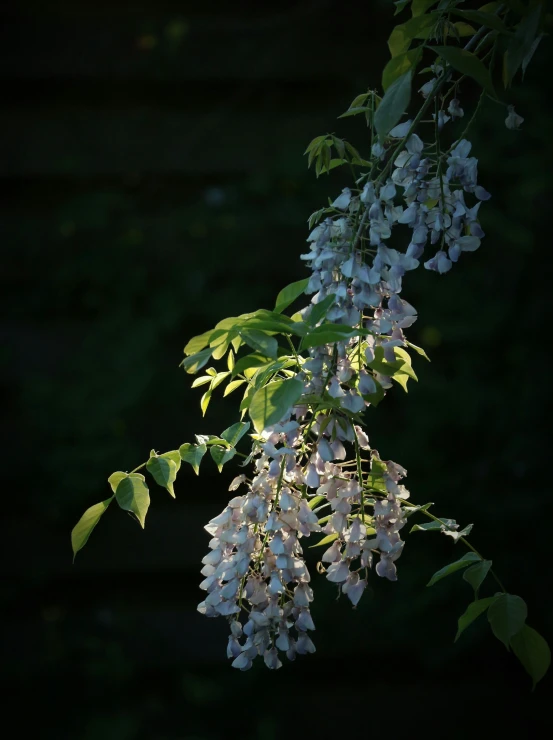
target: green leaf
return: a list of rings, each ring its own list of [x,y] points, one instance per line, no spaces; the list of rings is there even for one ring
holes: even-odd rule
[[[242,379],[238,379],[230,382],[225,389],[223,396],[224,397],[228,395],[241,385],[246,382],[246,381]]]
[[[456,525],[455,520],[449,519],[440,519],[440,521],[433,521],[426,523],[420,524],[416,524],[411,528],[410,533],[418,531],[443,531],[444,527],[452,527]]]
[[[217,444],[229,447],[225,440],[218,436],[210,434],[206,435],[197,434],[195,435],[198,445],[205,445],[209,446]]]
[[[336,302],[336,297],[334,294],[330,294],[317,304],[312,304],[312,308],[307,320],[310,325],[314,326],[325,317],[328,311]]]
[[[249,411],[255,430],[259,433],[265,428],[280,421],[286,411],[298,401],[303,391],[303,384],[300,380],[294,378],[272,382],[256,391],[249,406]]]
[[[206,365],[213,353],[213,349],[209,347],[184,359],[181,364],[186,372],[190,374],[193,374]]]
[[[393,3],[396,7],[396,9],[393,16],[397,15],[402,12],[407,5],[408,5],[411,0],[395,0],[397,1]]]
[[[221,437],[228,442],[231,446],[235,447],[242,437],[246,434],[250,427],[250,422],[237,422],[222,432]]]
[[[171,458],[156,456],[151,456],[147,463],[146,467],[158,485],[165,487],[173,498],[175,498],[175,494],[173,486],[177,473],[177,465]]]
[[[534,688],[539,681],[544,677],[551,663],[551,654],[550,649],[545,639],[535,630],[528,625],[524,625],[520,631],[511,638],[510,644],[516,656],[532,679]]]
[[[260,309],[255,312],[242,315],[235,320],[237,323],[236,328],[242,328],[255,329],[267,332],[282,333],[293,332],[293,322],[291,318],[283,314],[276,313],[265,309]]]
[[[386,65],[383,71],[382,80],[382,86],[385,91],[395,80],[410,69],[414,72],[420,60],[423,48],[419,47],[398,55],[390,60]]]
[[[367,484],[369,488],[382,493],[387,493],[387,489],[385,479],[386,474],[387,476],[387,468],[386,463],[373,457],[371,464],[370,474],[367,477]]]
[[[453,28],[455,29],[455,33],[449,34],[457,38],[462,38],[466,37],[473,36],[476,32],[474,28],[468,24],[464,22],[458,21],[453,24]]]
[[[471,585],[476,593],[477,593],[482,583],[486,577],[492,565],[492,561],[488,560],[484,560],[468,568],[463,574],[463,579]]]
[[[230,374],[230,371],[225,371],[223,372],[217,373],[215,377],[213,377],[210,387],[211,392],[218,387]]]
[[[246,389],[239,408],[242,413],[240,418],[243,418],[244,414],[249,407],[256,390],[255,386],[251,383]]]
[[[297,367],[297,363],[295,359],[290,358],[289,356],[285,356],[281,360],[273,361],[262,367],[257,370],[252,377],[256,389],[259,388],[267,382],[269,382],[270,378],[280,371],[284,371],[284,374],[288,374],[291,372],[285,369],[293,366]]]
[[[348,160],[344,159],[331,159],[329,164],[328,167],[324,166],[321,171],[322,173],[331,171],[337,167],[341,166],[344,164],[348,164]],[[335,212],[336,212],[335,209],[331,209]]]
[[[120,481],[124,478],[128,476],[128,473],[120,471],[116,471],[108,479],[108,481],[114,494]]]
[[[314,138],[310,143],[304,153],[304,155],[307,154],[312,151],[317,149],[320,144],[327,138],[327,135],[322,135]]]
[[[376,408],[385,396],[385,391],[381,384],[375,378],[374,380],[376,387],[376,392],[372,394],[367,394],[363,395],[364,400],[369,402],[371,404]]]
[[[504,56],[503,81],[505,88],[509,86],[518,70],[525,61],[524,68],[525,70],[538,44],[534,45],[540,24],[542,8],[542,4],[537,4],[527,16],[521,20],[515,32],[514,36],[510,41]]]
[[[202,334],[192,338],[187,344],[184,349],[184,353],[187,355],[192,355],[197,353],[209,344],[214,333],[214,330],[211,330]]]
[[[94,505],[86,510],[71,532],[71,540],[74,558],[79,550],[83,548],[89,539],[90,535],[114,497],[113,496],[104,501]]]
[[[205,376],[201,376],[193,381],[192,386],[190,387],[195,388],[208,383],[212,381],[212,377],[209,375]]]
[[[361,330],[358,328],[343,324],[322,323],[323,324],[310,330],[302,339],[300,346],[301,350],[312,347],[344,341],[358,335],[367,333],[366,330]]]
[[[223,358],[229,348],[231,340],[235,335],[236,337],[236,332],[227,332],[223,338],[214,342],[210,343],[210,345],[213,349],[212,356],[214,360],[218,360]]]
[[[306,288],[309,282],[309,278],[304,279],[290,284],[280,291],[277,297],[274,312],[279,314],[295,301],[300,295],[304,294]]]
[[[522,74],[523,80],[527,68],[532,59],[534,54],[540,43],[545,34],[541,34],[535,38],[532,44],[523,59],[522,64]]]
[[[452,13],[463,18],[468,21],[471,21],[485,27],[504,32],[508,30],[503,21],[496,15],[476,10],[464,10],[452,9]]]
[[[236,453],[235,447],[227,448],[219,446],[210,446],[210,452],[213,459],[217,465],[219,472],[221,472],[224,464],[234,457]]]
[[[177,471],[180,470],[182,460],[181,459],[180,454],[178,450],[174,450],[164,453],[160,454],[159,457],[164,458],[170,459],[175,463]]]
[[[115,492],[115,497],[121,509],[134,513],[143,529],[145,525],[145,519],[150,503],[149,490],[145,483],[145,479],[143,475],[136,473],[131,473],[120,481]]]
[[[263,332],[256,329],[240,329],[240,335],[245,342],[253,349],[271,358],[277,358],[278,342],[274,337],[268,335]]]
[[[491,78],[490,71],[478,57],[471,52],[455,46],[432,46],[431,49],[455,69],[465,75],[472,77],[486,92],[496,98],[496,95]]]
[[[320,503],[325,500],[325,497],[321,495],[316,495],[308,501],[308,507],[312,510]]]
[[[502,641],[508,650],[511,638],[515,636],[522,628],[525,622],[527,615],[527,607],[525,602],[518,596],[504,593],[499,595],[490,608],[488,614],[488,618],[492,631],[497,638]]]
[[[469,535],[473,528],[473,524],[467,524],[463,529],[459,531],[449,530],[444,530],[444,534],[452,538],[456,544],[461,538]]]
[[[201,461],[207,450],[207,446],[204,444],[197,445],[186,443],[179,448],[179,453],[183,461],[189,463],[193,468],[196,474],[199,475],[199,468]]]
[[[413,39],[420,39],[425,40],[429,37],[437,22],[440,14],[435,12],[427,15],[423,15],[412,18],[408,21],[395,27],[392,31],[388,40],[388,45],[392,58],[407,51]]]
[[[326,536],[317,543],[314,545],[310,545],[310,549],[328,544],[332,542],[338,538],[338,533],[333,533]]]
[[[359,107],[351,108],[339,116],[337,117],[340,119],[344,118],[358,115],[364,113],[370,112],[371,110],[368,106],[361,106]]]
[[[418,346],[408,341],[405,343],[412,349],[420,355],[424,357],[426,360],[430,362],[430,360],[425,350]]]
[[[375,129],[381,137],[386,136],[391,129],[398,123],[409,104],[411,94],[412,68],[394,81],[387,90],[378,108],[375,113],[374,120]]]
[[[407,373],[397,372],[392,376],[392,379],[400,384],[406,393],[408,392],[407,384],[410,377]]]
[[[234,376],[242,374],[247,370],[253,368],[259,368],[267,365],[271,359],[260,353],[253,353],[237,359],[232,374]]]
[[[367,366],[371,369],[381,374],[381,375],[390,376],[399,371],[403,371],[404,360],[400,359],[393,362],[388,362],[384,360],[384,351],[382,347],[378,346],[375,349],[374,353],[375,357]]]
[[[209,390],[204,393],[200,401],[200,407],[204,416],[206,412],[211,398],[212,392],[211,387]]]
[[[497,597],[495,596],[472,602],[468,607],[464,614],[458,619],[458,629],[455,639],[455,643],[467,627],[474,621],[484,612],[487,610]]]
[[[404,364],[400,365],[399,372],[406,374],[411,378],[416,381],[418,381],[417,376],[412,368],[411,362],[411,358],[407,351],[402,347],[394,347],[394,353],[398,361],[400,361]]]
[[[446,566],[435,573],[427,585],[428,588],[445,577],[450,575],[458,570],[462,569],[475,562],[482,560],[479,556],[472,552],[469,552],[460,559]]]

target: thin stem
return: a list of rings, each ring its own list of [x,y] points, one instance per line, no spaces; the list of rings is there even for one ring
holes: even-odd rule
[[[355,448],[357,468],[357,473],[361,490],[361,505],[362,519],[363,525],[365,522],[365,505],[363,487],[363,475],[359,441],[357,432],[354,425],[352,425],[355,437]]]
[[[416,508],[428,518],[439,523],[447,529],[451,531],[455,531],[447,526],[443,521],[426,510],[421,509],[414,504],[404,499],[398,498],[398,500],[404,505],[411,508]],[[459,541],[463,543],[467,548],[475,554],[483,561],[486,559],[471,545],[465,537],[459,537]],[[501,581],[494,571],[490,567],[490,573],[503,592],[506,593],[506,589]]]

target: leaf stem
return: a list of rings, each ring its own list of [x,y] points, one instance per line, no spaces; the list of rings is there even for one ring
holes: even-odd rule
[[[420,511],[427,517],[432,520],[438,522],[447,529],[454,532],[454,530],[450,528],[439,518],[430,513],[428,510],[423,510],[406,500],[398,497],[398,499],[402,504],[411,508],[416,508]],[[467,548],[479,557],[482,561],[486,560],[477,549],[473,547],[465,537],[459,537],[459,541],[463,543]],[[490,568],[490,573],[498,585],[501,589],[503,593],[507,593],[507,592],[503,584],[492,568]]]

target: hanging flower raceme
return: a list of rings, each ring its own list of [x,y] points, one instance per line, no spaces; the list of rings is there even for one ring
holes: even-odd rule
[[[481,205],[491,197],[478,181],[478,162],[466,137],[473,115],[462,132],[443,141],[466,116],[458,96],[461,82],[475,74],[488,93],[492,78],[481,67],[491,50],[479,53],[509,26],[512,8],[480,13],[481,28],[474,32],[469,24],[451,21],[449,4],[433,3],[428,15],[421,11],[389,38],[390,49],[424,39],[419,49],[400,50],[383,72],[384,98],[371,90],[356,97],[346,115],[363,114],[370,129],[370,156],[367,162],[350,143],[331,134],[314,138],[306,152],[318,175],[346,164],[362,168],[360,177],[310,217],[306,252],[300,255],[310,273],[306,279],[287,286],[278,294],[275,308],[223,320],[213,329],[187,342],[183,369],[193,374],[210,362],[228,356],[226,372],[210,367],[192,385],[210,384],[200,403],[204,414],[213,391],[226,380],[226,395],[246,383],[240,410],[249,415],[255,431],[240,474],[230,483],[230,503],[204,527],[210,538],[202,569],[204,598],[197,609],[208,617],[225,617],[230,626],[227,653],[233,667],[246,671],[259,656],[270,670],[281,668],[283,659],[314,652],[313,584],[304,553],[305,540],[315,534],[321,554],[316,568],[356,609],[371,579],[398,580],[398,561],[405,545],[402,534],[409,514],[421,510],[433,521],[410,530],[436,529],[470,548],[465,556],[435,574],[428,585],[465,566],[465,580],[475,587],[476,599],[459,621],[460,632],[485,609],[495,635],[515,652],[537,682],[549,664],[548,647],[539,634],[524,624],[526,607],[520,598],[507,594],[491,567],[466,541],[472,525],[460,529],[454,520],[437,518],[424,506],[414,506],[403,483],[407,471],[399,464],[383,460],[370,444],[362,416],[368,407],[379,404],[395,381],[406,390],[409,377],[416,380],[409,351],[425,352],[406,338],[417,319],[417,310],[404,296],[404,279],[423,264],[426,269],[445,275],[466,253],[478,250],[485,235],[479,220]],[[143,523],[150,499],[142,467],[174,497],[173,483],[183,460],[196,470],[207,450],[219,468],[240,453],[235,446],[251,427],[242,420],[217,435],[196,435],[197,442],[160,455],[153,449],[148,460],[130,473],[116,472],[108,480],[114,495],[87,510],[71,534],[74,553],[83,546],[112,499]],[[439,38],[438,57],[425,71],[433,74],[419,89],[423,103],[415,118],[400,122],[422,50]],[[539,5],[504,38],[509,57],[510,36],[516,43],[522,26],[539,28]],[[480,600],[477,592],[489,571],[503,593]],[[508,105],[507,129],[517,129],[524,120]],[[304,293],[310,301],[291,316],[284,311]],[[454,45],[461,28],[471,33],[463,51]],[[540,40],[538,35],[522,64],[523,70]],[[504,65],[504,77],[509,85],[512,65]],[[246,344],[253,352],[236,357]],[[400,13],[408,3],[396,3]]]
[[[463,138],[437,159],[431,148],[412,129],[411,119],[389,131],[391,141],[404,140],[404,148],[394,154],[392,173],[382,182],[368,180],[357,195],[348,187],[331,204],[337,215],[323,220],[308,236],[309,251],[300,255],[312,272],[305,293],[313,297],[300,314],[307,321],[320,304],[327,306],[319,321],[360,328],[362,332],[342,341],[312,347],[296,376],[303,384],[304,394],[329,399],[333,409],[318,414],[301,405],[287,409],[279,423],[263,431],[253,446],[255,477],[238,476],[230,487],[247,486],[248,492],[232,499],[226,509],[205,527],[212,536],[209,553],[204,559],[202,588],[208,593],[198,609],[207,616],[226,616],[231,624],[228,652],[235,668],[248,669],[258,654],[271,669],[280,667],[283,654],[290,658],[316,650],[308,633],[315,628],[309,609],[313,598],[310,575],[302,555],[301,539],[321,530],[331,544],[320,558],[327,576],[356,607],[366,587],[374,561],[376,576],[397,580],[397,565],[404,543],[399,534],[406,520],[402,504],[410,494],[400,482],[406,471],[394,462],[383,463],[375,450],[370,451],[371,480],[376,466],[380,471],[380,487],[373,491],[347,462],[348,450],[370,450],[366,433],[353,422],[377,392],[391,387],[390,378],[374,366],[379,356],[384,363],[396,363],[399,350],[407,346],[405,332],[417,319],[416,309],[401,296],[404,275],[417,268],[428,244],[439,244],[439,251],[424,263],[426,268],[445,274],[464,252],[477,250],[484,233],[477,218],[481,202],[491,197],[477,182],[477,159],[469,156],[472,144]],[[464,116],[458,100],[454,98],[437,122],[438,132],[450,120]],[[395,230],[405,234],[405,250],[386,245]],[[320,521],[308,502],[313,495],[319,503],[316,511],[331,510]],[[423,95],[430,94],[435,80],[422,88]],[[465,192],[477,200],[472,206],[465,203]],[[379,162],[384,150],[377,148],[372,155]]]

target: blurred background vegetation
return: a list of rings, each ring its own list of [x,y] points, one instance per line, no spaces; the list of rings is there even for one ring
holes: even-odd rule
[[[530,680],[482,624],[476,624],[454,645],[457,618],[471,598],[469,585],[454,577],[427,591],[429,575],[462,553],[447,539],[432,533],[408,536],[397,585],[376,580],[355,611],[320,576],[315,583],[316,654],[272,674],[259,666],[246,675],[232,670],[225,658],[226,624],[197,614],[199,568],[208,540],[202,525],[226,504],[231,468],[220,477],[207,460],[199,478],[184,467],[176,484],[177,502],[152,484],[152,505],[145,533],[122,511],[111,509],[72,566],[69,532],[85,508],[107,496],[107,475],[143,462],[151,449],[172,450],[198,433],[218,433],[236,420],[237,395],[212,403],[205,419],[198,408],[200,393],[178,367],[185,341],[226,316],[271,306],[280,287],[307,274],[298,256],[304,249],[308,216],[349,183],[346,172],[315,180],[301,154],[315,135],[333,130],[367,152],[368,133],[360,118],[335,121],[357,93],[378,84],[394,19],[388,2],[346,3],[330,0],[242,2],[167,0],[49,2],[21,1],[1,10],[3,119],[0,157],[2,246],[4,428],[2,692],[22,728],[39,730],[41,738],[190,740],[276,738],[285,732],[373,734],[375,725],[459,737],[499,727],[528,738],[547,717],[551,679],[530,694]],[[480,214],[487,237],[478,253],[465,255],[446,278],[421,270],[407,279],[404,295],[420,312],[410,338],[427,349],[433,363],[415,358],[420,380],[406,395],[398,387],[367,419],[372,445],[410,470],[407,485],[418,502],[434,501],[436,514],[475,524],[473,542],[494,564],[508,588],[528,600],[531,624],[552,641],[548,524],[550,518],[548,405],[551,400],[549,338],[553,110],[543,79],[553,55],[548,38],[540,46],[524,80],[504,98],[526,119],[520,133],[505,129],[505,108],[488,100],[472,135],[483,184],[493,195]],[[461,100],[466,110],[475,102],[475,90],[467,83]]]

